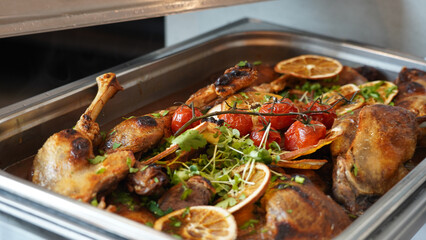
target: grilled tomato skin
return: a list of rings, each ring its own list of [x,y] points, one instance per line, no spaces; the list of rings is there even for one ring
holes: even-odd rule
[[[220,120],[221,119],[224,120],[230,127],[236,129],[240,132],[240,136],[244,136],[250,133],[252,129],[253,125],[252,118],[250,115],[244,114],[223,114],[218,116]]]
[[[332,126],[334,122],[335,118],[338,118],[334,109],[329,109],[331,105],[325,104],[321,104],[317,102],[311,102],[306,105],[303,109],[303,111],[309,111],[307,110],[314,111],[323,111],[327,110],[328,113],[311,113],[307,114],[311,117],[312,120],[318,121],[322,123],[326,126],[326,129],[330,129]]]
[[[312,146],[318,143],[320,139],[324,138],[326,134],[326,129],[325,125],[318,121],[312,120],[309,124],[305,124],[299,121],[295,121],[290,127],[284,134],[284,145],[286,150],[293,151],[306,147]]]
[[[287,98],[285,98],[277,102],[273,103],[269,103],[262,105],[259,111],[259,113],[270,113],[281,114],[285,113],[298,112],[297,108],[291,100]],[[295,120],[296,116],[294,115],[291,115],[287,116],[263,116],[266,121],[266,122],[270,122],[272,127],[275,129],[280,130],[288,128]]]
[[[263,126],[256,126],[257,127],[254,127],[252,133],[251,131],[250,137],[253,141],[255,145],[259,147],[261,143],[263,137],[265,133],[265,130]],[[266,141],[266,148],[269,149],[269,145],[274,141],[280,144],[281,140],[281,136],[279,132],[273,128],[271,126],[269,133],[268,138]]]
[[[171,126],[173,133],[175,133],[186,123],[193,117],[193,113],[191,108],[185,105],[181,105],[173,114]],[[195,117],[202,116],[201,112],[198,108],[194,108],[195,112]],[[186,129],[195,127],[200,124],[201,121],[197,121],[193,123]]]

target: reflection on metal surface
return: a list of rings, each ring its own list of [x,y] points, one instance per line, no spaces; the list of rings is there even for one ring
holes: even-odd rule
[[[54,0],[30,0],[24,1],[4,0],[0,2],[0,37],[5,37],[30,34],[51,31],[111,23],[163,16],[176,13],[192,11],[202,9],[234,5],[247,3],[258,2],[263,0],[182,0],[178,1],[170,0],[152,0],[148,1],[138,0],[91,0],[58,1]]]

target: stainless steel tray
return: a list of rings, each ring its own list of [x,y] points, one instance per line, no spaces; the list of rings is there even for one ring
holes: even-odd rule
[[[118,119],[143,107],[154,110],[162,105],[185,99],[191,92],[184,89],[205,85],[211,76],[242,60],[254,61],[258,60],[272,64],[285,58],[307,53],[325,55],[338,59],[344,64],[352,66],[369,65],[377,68],[389,79],[395,79],[402,66],[426,69],[426,62],[421,59],[381,49],[371,48],[295,31],[287,28],[259,21],[246,19],[174,46],[160,50],[107,70],[116,73],[125,90],[117,95],[107,104],[98,120],[101,126],[107,126]],[[92,239],[110,238],[167,239],[171,238],[142,225],[82,203],[56,194],[39,187],[26,180],[1,170],[0,175],[0,211],[2,215],[38,234],[47,238],[63,237],[67,238]],[[7,107],[0,109],[0,168],[3,169],[35,154],[47,138],[55,132],[73,126],[96,93],[95,75],[83,79]],[[397,236],[410,237],[425,223],[426,203],[425,183],[426,161],[423,161],[346,230],[337,238],[344,239],[359,239]],[[181,99],[175,99],[178,95]]]

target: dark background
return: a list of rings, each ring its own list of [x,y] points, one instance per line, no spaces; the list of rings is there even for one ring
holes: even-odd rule
[[[1,71],[0,108],[25,99],[101,71],[158,49],[164,47],[164,17],[97,26],[15,37],[0,39],[0,49],[1,57],[0,67]]]

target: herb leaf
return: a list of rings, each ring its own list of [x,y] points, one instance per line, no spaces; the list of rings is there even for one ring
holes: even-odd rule
[[[187,131],[183,133],[174,139],[172,140],[172,144],[177,144],[184,151],[189,151],[192,149],[197,149],[206,146],[207,142],[205,138],[196,130],[187,130]]]
[[[154,202],[156,201],[151,200],[147,205],[148,209],[157,216],[160,217],[164,216],[173,211],[170,207],[167,211],[160,210],[158,203]]]
[[[113,144],[113,148],[114,150],[118,148],[123,144],[114,142]]]
[[[88,161],[92,164],[97,164],[103,162],[106,158],[105,154],[104,156],[97,155],[96,157],[92,159],[88,159]]]

